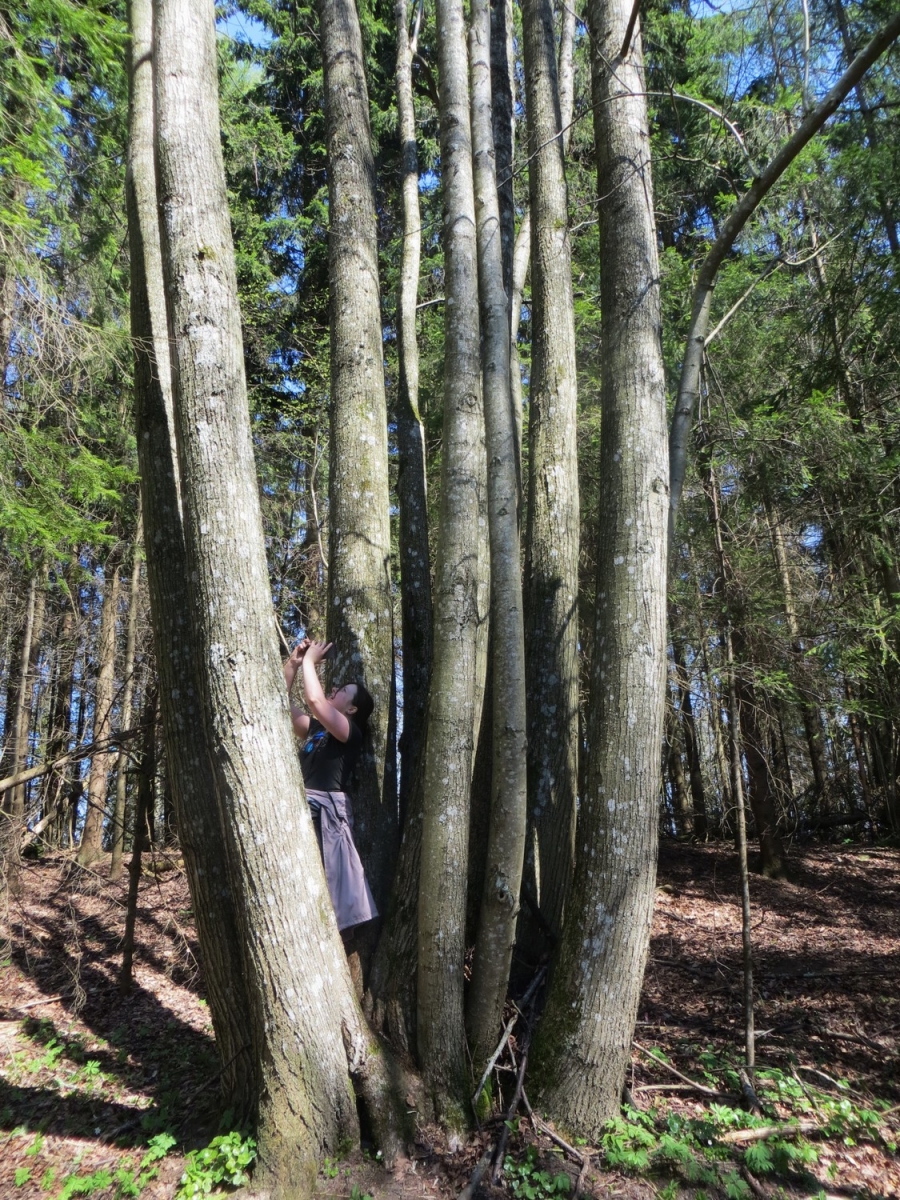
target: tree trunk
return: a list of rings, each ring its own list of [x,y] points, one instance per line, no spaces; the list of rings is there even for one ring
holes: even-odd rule
[[[416,310],[421,242],[421,219],[418,188],[418,162],[412,86],[412,65],[414,46],[407,31],[408,13],[406,0],[397,0],[395,11],[398,40],[396,76],[399,134],[401,145],[401,194],[403,210],[403,240],[397,322],[399,375],[397,409],[399,544],[401,588],[403,727],[400,739],[400,822],[403,829],[424,740],[426,706],[433,648],[433,637],[424,432],[418,406],[419,360],[416,330]]]
[[[241,1122],[251,1117],[257,1092],[256,1061],[247,1015],[250,1007],[224,839],[211,769],[212,746],[201,714],[199,676],[192,629],[172,405],[172,380],[157,212],[154,148],[152,16],[150,0],[131,0],[129,10],[131,41],[131,83],[126,201],[128,210],[131,275],[131,325],[135,359],[135,423],[140,474],[150,606],[160,686],[160,702],[167,761],[171,776],[182,848],[201,949],[205,981],[222,1073],[223,1101]]]
[[[477,653],[480,589],[485,571],[479,561],[479,520],[483,519],[481,486],[484,460],[476,243],[467,58],[462,0],[437,0],[437,38],[441,104],[440,121],[445,253],[445,338],[442,485],[434,595],[435,643],[426,737],[418,947],[417,1031],[420,1060],[435,1111],[452,1126],[465,1126],[469,1077],[464,1052],[463,985],[469,809],[475,739],[481,707]]]
[[[735,804],[735,819],[739,865],[742,918],[742,949],[745,1050],[746,1067],[752,1071],[755,1066],[752,934],[746,825],[741,762],[741,742],[739,730],[743,727],[744,717],[738,691],[731,624],[726,620],[724,632],[725,660],[728,685],[730,718],[730,757],[732,772],[732,788]]]
[[[692,814],[689,794],[685,776],[676,711],[669,702],[666,707],[664,726],[666,749],[666,767],[672,790],[672,809],[676,828],[679,834],[687,836],[692,833]]]
[[[731,655],[736,663],[734,685],[744,757],[748,774],[748,797],[760,846],[760,870],[763,875],[778,878],[784,876],[784,847],[777,825],[777,817],[771,785],[771,772],[765,756],[759,724],[759,702],[746,665],[748,657],[744,633],[734,615],[737,608],[732,569],[724,546],[718,484],[712,465],[709,461],[704,468],[704,485],[709,505],[720,578],[724,597],[726,624],[722,632],[727,656]],[[732,798],[736,807],[741,801],[738,791],[742,781],[734,775],[734,758],[732,754]],[[737,721],[735,705],[731,703],[729,719],[733,727]],[[730,736],[738,736],[733,728]]]
[[[78,569],[77,558],[73,555],[67,574],[66,585],[60,588],[60,600],[62,611],[57,619],[54,696],[49,719],[46,757],[48,762],[53,762],[63,757],[70,746],[72,727],[72,705],[76,654],[75,603],[71,593],[74,572]],[[46,820],[44,840],[54,845],[61,845],[63,798],[70,767],[64,766],[45,775],[42,787],[42,820]]]
[[[497,284],[506,296],[508,325],[513,288],[513,262],[515,238],[515,206],[513,180],[515,129],[515,66],[513,5],[512,0],[489,0],[489,89],[491,96],[489,120],[491,125],[495,186],[497,194],[501,273]],[[474,23],[474,13],[469,17]]]
[[[130,992],[133,980],[133,965],[138,894],[142,868],[142,855],[148,847],[149,817],[153,810],[155,799],[154,795],[157,764],[156,737],[157,695],[154,691],[145,698],[145,705],[142,717],[143,732],[138,774],[138,793],[136,806],[131,860],[129,867],[129,885],[126,903],[125,924],[122,946],[122,961],[119,974],[118,984],[120,993],[125,995]]]
[[[488,473],[488,512],[491,568],[492,758],[490,819],[485,875],[466,1018],[476,1075],[496,1044],[507,991],[520,894],[527,817],[525,657],[517,504],[518,494],[515,424],[511,406],[509,352],[510,345],[508,296],[503,286],[501,215],[493,150],[490,50],[491,17],[488,0],[473,0],[470,42],[472,88],[472,127],[477,228],[478,276],[481,302],[483,385]]]
[[[525,568],[525,614],[528,726],[528,806],[532,824],[530,873],[540,911],[557,938],[560,933],[574,865],[578,754],[578,631],[577,608],[580,510],[577,464],[577,386],[573,298],[561,108],[557,77],[552,7],[548,0],[525,0],[522,8],[532,248],[532,358],[529,415],[528,497]]]
[[[617,1110],[628,1063],[648,948],[655,887],[658,801],[666,661],[666,533],[668,464],[666,452],[665,388],[660,336],[659,277],[640,31],[626,60],[618,58],[633,7],[632,0],[594,0],[587,7],[592,40],[593,101],[598,164],[601,272],[602,409],[596,630],[587,736],[589,758],[577,834],[579,851],[558,961],[532,1059],[546,1111],[565,1128],[594,1139]]]
[[[333,679],[338,683],[361,681],[376,701],[354,789],[355,836],[378,907],[385,908],[398,845],[394,735],[394,681],[386,409],[375,209],[375,168],[372,154],[362,41],[355,0],[319,0],[318,8],[324,77],[325,117],[329,195],[329,276],[331,295],[331,432],[329,474],[329,523],[330,531],[328,627],[336,648]]]
[[[259,1092],[256,1121],[260,1160],[254,1183],[277,1197],[309,1194],[321,1157],[359,1134],[350,1070],[366,1101],[386,1160],[395,1157],[397,1111],[390,1098],[384,1056],[377,1054],[362,1021],[328,894],[295,750],[273,620],[245,383],[240,314],[219,131],[213,0],[158,0],[154,27],[158,184],[162,254],[173,358],[174,405],[180,464],[190,609],[200,669],[200,718],[211,734],[210,762],[237,894],[250,997],[247,1022],[254,1030]]]
[[[684,644],[680,638],[673,637],[672,642],[678,689],[680,717],[688,766],[693,815],[693,835],[700,840],[705,840],[708,833],[708,824],[700,752],[692,701],[690,676],[686,666]]]
[[[116,557],[111,556],[105,567],[105,585],[96,650],[98,668],[94,696],[94,715],[92,741],[105,745],[111,733],[116,651],[116,627],[119,592],[119,563]],[[108,779],[111,757],[110,751],[104,750],[92,756],[87,797],[87,809],[76,862],[82,866],[88,866],[101,857],[103,850],[103,835],[108,793]]]
[[[132,548],[132,567],[129,594],[129,604],[125,651],[123,663],[123,686],[120,715],[120,727],[127,730],[131,725],[134,689],[135,649],[140,600],[139,593],[141,563],[142,521],[139,509],[134,541]],[[113,817],[113,839],[109,878],[116,881],[121,875],[125,840],[127,769],[130,756],[124,746],[119,751],[117,760],[116,793]]]
[[[20,651],[14,666],[18,675],[17,685],[8,689],[8,696],[14,696],[11,747],[12,753],[10,774],[15,775],[24,768],[28,756],[34,670],[36,666],[46,602],[46,569],[35,570],[30,579]],[[3,855],[4,883],[14,895],[19,891],[19,858],[25,811],[27,785],[23,782],[12,788],[4,798],[4,811],[0,818],[7,828],[3,832]]]
[[[526,205],[515,241],[513,255],[511,305],[511,388],[516,424],[520,461],[522,441],[523,393],[520,362],[517,349],[518,337],[525,284],[531,259],[531,210]],[[559,48],[559,105],[562,130],[560,137],[563,155],[567,152],[571,136],[571,127],[574,98],[574,40],[576,21],[576,5],[566,4],[561,7],[561,26]],[[571,292],[571,277],[569,277],[569,289]],[[526,110],[527,106],[527,85],[526,81]]]
[[[774,560],[780,577],[783,592],[785,617],[791,642],[791,647],[799,669],[802,669],[805,650],[801,637],[796,612],[785,544],[779,516],[772,503],[767,499],[765,504]],[[800,707],[812,769],[816,801],[820,803],[825,794],[827,782],[821,719],[817,709],[806,699],[804,686],[801,680],[801,697]]]

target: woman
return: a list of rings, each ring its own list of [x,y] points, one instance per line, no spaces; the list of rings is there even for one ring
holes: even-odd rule
[[[361,683],[350,683],[333,689],[327,698],[317,675],[317,667],[330,650],[331,643],[302,639],[285,663],[284,671],[289,697],[298,669],[302,670],[303,691],[311,716],[291,702],[291,714],[295,733],[303,740],[301,767],[325,870],[326,878],[340,931],[378,916],[352,836],[353,817],[346,789],[352,771],[361,754],[366,726],[374,704],[371,696]]]

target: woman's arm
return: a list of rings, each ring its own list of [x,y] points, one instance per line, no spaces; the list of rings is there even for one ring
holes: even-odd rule
[[[310,718],[300,707],[291,701],[291,692],[297,672],[309,646],[309,639],[304,638],[295,648],[283,665],[284,674],[288,695],[294,732],[300,739],[305,738],[309,730]]]
[[[307,704],[313,715],[339,742],[346,743],[350,735],[350,723],[346,715],[333,706],[325,696],[316,671],[316,667],[330,647],[330,643],[312,641],[302,660],[303,684]]]

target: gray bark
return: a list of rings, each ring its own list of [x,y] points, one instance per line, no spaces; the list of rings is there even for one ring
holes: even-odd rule
[[[116,639],[116,626],[119,590],[119,565],[116,557],[111,557],[105,568],[105,586],[96,649],[98,668],[94,694],[93,742],[103,744],[107,743],[112,727]],[[87,809],[77,859],[79,865],[86,866],[96,861],[102,854],[103,831],[108,793],[108,777],[112,755],[107,750],[92,756],[87,797]]]
[[[521,884],[527,817],[525,659],[517,501],[518,497],[516,431],[510,391],[508,296],[503,285],[503,239],[493,142],[490,49],[491,18],[488,0],[473,0],[470,42],[472,88],[472,128],[482,346],[482,367],[488,477],[488,512],[491,572],[492,760],[490,820],[485,875],[468,1004],[467,1023],[476,1075],[494,1047],[506,998]]]
[[[491,107],[490,118],[494,151],[495,174],[499,213],[498,222],[502,287],[509,305],[512,294],[513,261],[515,237],[515,212],[513,178],[513,169],[515,134],[515,89],[513,32],[514,26],[512,0],[489,0],[489,42]]]
[[[323,62],[329,195],[329,277],[331,293],[331,429],[329,475],[329,526],[330,530],[328,628],[336,649],[333,677],[337,683],[361,681],[373,696],[375,707],[354,790],[355,834],[377,905],[385,908],[398,842],[393,708],[394,704],[393,647],[386,410],[375,210],[375,169],[372,153],[361,35],[355,0],[319,0],[318,9]]]
[[[359,1012],[324,878],[294,746],[280,660],[273,636],[272,608],[247,404],[239,306],[219,132],[213,0],[159,0],[154,22],[155,97],[162,254],[173,359],[174,406],[180,466],[190,610],[200,677],[200,717],[211,737],[210,763],[237,894],[250,998],[246,1021],[254,1030],[259,1092],[257,1119],[259,1159],[255,1182],[278,1197],[310,1192],[320,1158],[359,1133],[349,1069],[368,1103],[388,1161],[398,1148],[389,1131],[397,1110],[389,1100],[384,1057],[376,1054]]]
[[[692,832],[697,839],[705,840],[708,830],[705,796],[701,765],[701,758],[693,707],[690,678],[685,659],[684,645],[680,638],[674,636],[672,640],[678,691],[680,718],[688,766],[692,808]]]
[[[400,819],[402,823],[411,799],[417,763],[422,748],[433,645],[433,637],[424,432],[418,407],[419,361],[416,331],[416,310],[421,244],[421,219],[418,189],[418,161],[412,85],[413,46],[407,29],[408,13],[406,0],[397,0],[395,11],[398,40],[396,79],[399,135],[401,144],[401,195],[403,211],[403,239],[397,321],[399,376],[397,415],[399,537],[398,542],[401,577],[401,613],[403,648],[403,729],[401,735]]]
[[[130,0],[131,61],[128,159],[126,181],[131,273],[131,323],[135,362],[135,421],[145,535],[150,611],[155,637],[163,730],[182,848],[198,932],[210,1010],[222,1071],[223,1102],[243,1121],[252,1114],[256,1095],[256,1056],[247,1019],[250,1004],[211,763],[212,751],[206,724],[201,716],[198,675],[194,651],[172,406],[172,381],[157,209],[154,151],[152,17],[150,0]]]
[[[562,127],[552,10],[549,0],[525,0],[523,7],[523,46],[525,67],[532,244],[532,360],[529,418],[528,514],[525,571],[526,666],[528,693],[528,787],[534,888],[541,912],[555,935],[559,936],[574,864],[578,753],[578,632],[577,609],[580,512],[577,466],[577,388],[574,317],[564,154],[560,132]]]
[[[665,389],[660,336],[659,281],[640,32],[626,61],[617,59],[632,9],[631,0],[592,0],[588,7],[592,44],[592,74],[600,201],[601,279],[602,408],[596,632],[587,723],[588,761],[577,835],[578,856],[557,965],[532,1058],[545,1109],[563,1127],[594,1139],[618,1108],[631,1046],[648,947],[655,888],[657,817],[666,661],[666,532],[668,467],[665,430]]]
[[[835,85],[811,112],[753,182],[722,226],[699,270],[693,296],[692,309],[670,437],[670,522],[673,527],[684,484],[690,430],[700,386],[700,376],[714,286],[719,267],[742,229],[769,190],[879,57],[900,35],[900,14],[897,14],[876,34],[849,66]]]
[[[141,565],[142,522],[139,510],[136,532],[132,550],[132,566],[128,602],[129,606],[125,650],[122,667],[123,685],[120,713],[120,729],[130,729],[133,702],[136,635],[140,602],[139,593]],[[117,760],[116,791],[113,818],[113,842],[109,876],[112,881],[121,876],[125,834],[127,769],[129,758],[127,750],[123,747],[119,752]]]
[[[484,460],[476,243],[466,42],[461,0],[437,0],[437,16],[445,266],[445,336],[442,489],[434,592],[435,642],[426,739],[418,946],[417,1024],[420,1061],[435,1110],[451,1125],[464,1125],[468,1075],[464,1052],[463,985],[469,809],[475,734],[480,716],[478,628],[484,572],[479,556]]]
[[[513,257],[511,305],[511,383],[514,409],[516,416],[519,451],[521,457],[522,434],[523,396],[520,361],[518,356],[517,343],[525,284],[531,259],[531,209],[526,205],[515,241]],[[573,57],[576,16],[575,6],[567,3],[562,6],[559,52],[559,117],[562,131],[560,137],[563,155],[567,152],[571,137],[571,128],[574,100],[574,62]]]

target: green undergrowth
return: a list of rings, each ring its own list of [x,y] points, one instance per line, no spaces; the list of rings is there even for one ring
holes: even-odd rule
[[[884,1114],[890,1105],[882,1101],[869,1102],[852,1093],[847,1080],[835,1080],[835,1090],[828,1092],[778,1067],[757,1069],[754,1080],[763,1111],[760,1116],[726,1104],[709,1103],[699,1116],[687,1116],[665,1105],[644,1111],[627,1105],[607,1126],[601,1138],[599,1161],[608,1168],[652,1177],[669,1176],[669,1183],[658,1192],[666,1200],[673,1200],[681,1184],[735,1200],[749,1200],[752,1193],[745,1174],[773,1179],[802,1178],[808,1184],[816,1182],[812,1174],[825,1144],[849,1147],[868,1142],[893,1155],[897,1150],[896,1134],[887,1126]],[[720,1090],[741,1090],[736,1067],[709,1048],[697,1055],[703,1081]],[[756,1136],[741,1141],[733,1136],[739,1131],[758,1131]],[[801,1134],[801,1124],[815,1123],[815,1128]]]

